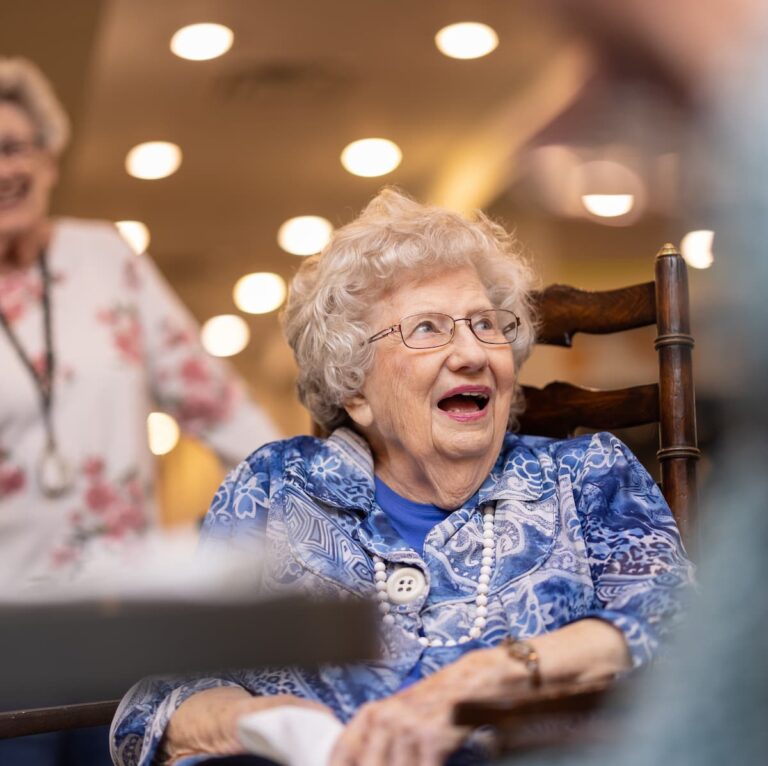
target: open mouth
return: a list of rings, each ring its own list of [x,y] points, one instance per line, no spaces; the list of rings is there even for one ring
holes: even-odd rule
[[[0,207],[10,207],[22,201],[28,194],[30,187],[30,182],[28,178],[14,178],[12,179],[0,180]]]
[[[489,395],[481,392],[466,392],[464,393],[452,394],[438,401],[437,405],[439,409],[452,413],[468,413],[481,412],[487,407],[489,400]]]

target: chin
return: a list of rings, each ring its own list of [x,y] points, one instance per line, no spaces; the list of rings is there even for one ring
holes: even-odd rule
[[[483,458],[498,450],[500,440],[496,439],[492,432],[469,432],[464,433],[445,435],[440,441],[439,451],[448,457],[456,459]]]

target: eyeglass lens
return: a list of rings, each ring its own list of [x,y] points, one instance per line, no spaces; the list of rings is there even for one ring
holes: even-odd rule
[[[411,348],[431,348],[449,343],[453,336],[456,321],[451,316],[439,313],[424,313],[403,318],[399,324],[404,343]],[[486,343],[495,344],[510,344],[517,338],[518,318],[513,312],[499,309],[479,311],[468,318],[471,330],[478,339]]]
[[[30,156],[38,144],[33,140],[12,138],[8,137],[4,137],[0,139],[0,157],[4,157],[10,159],[21,158]]]

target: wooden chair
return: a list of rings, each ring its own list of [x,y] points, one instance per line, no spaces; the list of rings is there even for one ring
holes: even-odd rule
[[[652,423],[659,425],[659,447],[657,458],[661,466],[662,490],[685,539],[690,539],[696,508],[696,462],[700,456],[697,445],[691,353],[694,342],[690,330],[687,272],[685,262],[674,246],[667,244],[657,253],[655,265],[655,281],[604,292],[589,292],[562,285],[552,285],[534,296],[541,323],[537,343],[570,347],[575,333],[608,334],[656,324],[657,330],[655,345],[659,358],[659,381],[616,390],[585,389],[566,383],[554,382],[542,389],[524,387],[527,405],[520,421],[522,433],[562,437],[570,435],[579,427],[603,430],[611,430]]]
[[[700,455],[697,446],[691,352],[693,345],[690,327],[686,263],[673,245],[667,244],[657,253],[655,264],[655,281],[604,292],[589,292],[562,285],[552,285],[534,296],[541,324],[537,343],[570,347],[575,333],[607,334],[656,324],[657,330],[655,345],[659,358],[659,381],[617,390],[592,390],[557,381],[541,389],[524,387],[527,405],[520,422],[522,433],[561,437],[569,436],[579,427],[607,431],[658,422],[662,490],[686,541],[692,542],[696,513],[696,462]],[[503,752],[514,752],[539,747],[553,747],[606,739],[613,715],[624,707],[625,692],[635,684],[632,678],[618,686],[609,682],[543,687],[535,696],[527,695],[501,703],[467,702],[457,707],[456,721],[467,726],[494,725],[499,729]]]

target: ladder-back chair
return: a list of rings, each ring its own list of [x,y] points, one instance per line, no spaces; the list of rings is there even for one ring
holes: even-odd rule
[[[685,262],[674,246],[666,244],[656,256],[654,281],[609,291],[590,292],[563,285],[553,285],[535,294],[535,302],[540,324],[537,343],[570,347],[575,333],[608,334],[656,324],[657,330],[655,345],[659,359],[659,382],[612,390],[587,389],[561,382],[551,383],[542,389],[525,386],[526,410],[520,418],[521,432],[529,434],[562,437],[570,435],[579,427],[607,431],[658,422],[659,430],[659,449],[656,455],[661,467],[662,490],[685,539],[690,539],[696,506],[696,462],[698,458],[691,354],[693,343],[690,327],[687,273]]]
[[[660,361],[658,382],[614,390],[588,389],[557,381],[540,389],[524,386],[527,407],[519,421],[522,433],[558,437],[571,436],[577,428],[612,430],[653,423],[659,426],[659,448],[656,456],[661,465],[662,490],[685,539],[691,541],[695,527],[696,503],[696,462],[698,458],[691,355],[693,343],[690,327],[687,270],[684,260],[674,246],[666,244],[656,256],[654,281],[609,291],[590,292],[555,284],[534,295],[540,326],[536,343],[570,347],[575,333],[607,334],[653,325],[657,327],[655,346]],[[501,702],[465,702],[458,706],[454,719],[465,726],[494,725],[500,730],[502,750],[506,752],[572,744],[605,737],[614,715],[623,708],[624,692],[634,684],[629,678],[618,687],[611,681],[545,687],[536,694]],[[605,709],[599,717],[593,715],[597,709]]]

